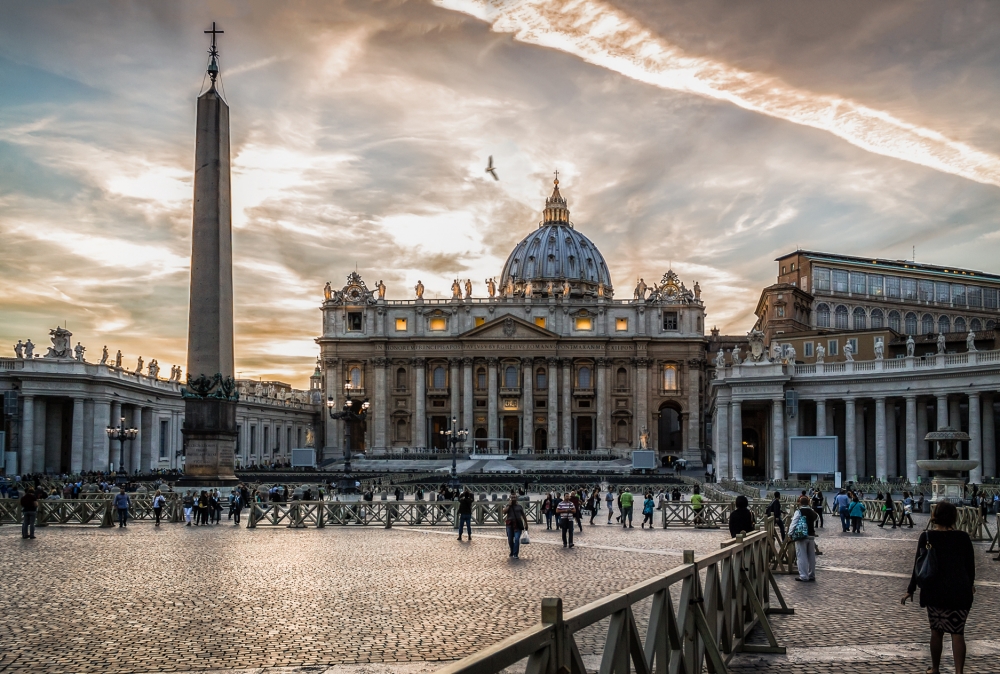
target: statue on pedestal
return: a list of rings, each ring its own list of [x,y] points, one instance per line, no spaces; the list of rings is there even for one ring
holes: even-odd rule
[[[143,362],[143,358],[140,356],[138,357],[137,366],[135,372],[136,375],[141,374],[144,366]]]
[[[648,449],[649,439],[650,434],[647,427],[643,426],[640,431],[639,440],[639,449],[643,450]]]
[[[786,345],[785,354],[786,361],[790,364],[796,364],[796,351],[794,346],[790,345]]]
[[[724,352],[722,348],[720,348],[717,353],[715,359],[715,368],[723,368],[725,365],[725,356]]]
[[[825,359],[825,346],[824,348],[820,343],[816,348],[816,363],[824,363]]]
[[[328,281],[324,287],[324,298],[328,301],[332,299],[332,295],[333,291],[331,282]]]
[[[741,357],[740,352],[741,350],[739,344],[736,344],[731,351],[731,357],[733,365],[738,365],[741,363],[740,359]]]
[[[848,362],[853,362],[854,360],[853,353],[853,349],[852,345],[849,340],[845,345],[844,350],[845,360]]]
[[[414,287],[417,300],[418,299],[423,299],[424,290],[424,286],[419,279],[415,287]]]
[[[74,348],[74,352],[76,360],[80,362],[84,362],[84,353],[86,349],[78,340],[77,344]]]
[[[554,284],[552,280],[548,280],[546,287],[546,294],[549,298],[554,296]]]
[[[915,341],[912,335],[908,335],[906,342],[906,357],[913,357],[915,349]]]
[[[694,297],[696,300],[700,300],[701,296],[701,289],[700,284],[696,281],[693,287]]]
[[[634,300],[645,300],[645,296],[648,286],[644,282],[643,278],[640,278],[637,282],[636,287],[634,291]]]
[[[149,377],[154,379],[158,379],[159,367],[157,359],[153,359],[150,363],[148,367],[148,373]]]
[[[382,280],[380,279],[377,284],[377,289],[380,300],[385,298],[386,287]]]
[[[45,358],[53,358],[64,359],[73,358],[73,350],[71,346],[71,339],[72,333],[62,327],[58,327],[50,331],[50,338],[52,342],[52,346],[48,348]]]
[[[530,280],[525,283],[524,292],[524,298],[531,298],[533,295],[533,286]]]
[[[604,297],[605,295],[605,286],[603,282],[604,281],[600,282],[599,281],[597,292],[598,297]]]
[[[451,287],[453,295],[452,299],[461,299],[462,294],[461,286],[457,278],[455,279]]]
[[[472,296],[472,286],[471,279],[466,279],[465,284],[465,299],[470,299]]]
[[[485,282],[490,299],[496,296],[496,283],[494,278],[489,278],[484,280]]]
[[[944,333],[938,333],[937,340],[937,354],[944,354],[946,351],[946,339]]]
[[[570,284],[568,280],[564,280],[563,289],[563,297],[568,298],[571,293],[571,288]]]
[[[975,344],[976,335],[972,330],[968,334],[966,339],[967,351],[971,353],[977,351]]]
[[[120,369],[121,369],[122,365],[122,353],[120,349],[116,352],[115,368]]]
[[[18,359],[23,359],[24,355],[23,354],[24,343],[19,339],[18,342],[14,345],[15,357]]]
[[[24,344],[25,354],[25,358],[29,359],[33,358],[33,352],[35,346],[29,338]]]
[[[884,343],[881,341],[876,341],[874,346],[875,354],[875,360],[883,360],[884,354]]]
[[[106,345],[104,345],[102,351],[102,355],[101,360],[99,364],[106,365],[109,355],[108,349]]]

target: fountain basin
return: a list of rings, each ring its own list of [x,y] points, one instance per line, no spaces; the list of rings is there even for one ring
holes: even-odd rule
[[[963,472],[972,470],[978,466],[980,462],[973,460],[949,459],[934,459],[932,460],[917,460],[917,466],[921,469],[933,472]]]

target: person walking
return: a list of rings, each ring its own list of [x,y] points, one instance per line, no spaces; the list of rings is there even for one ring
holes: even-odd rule
[[[562,532],[563,547],[566,547],[573,548],[574,524],[573,519],[574,507],[570,495],[567,491],[562,500],[557,506],[556,511],[557,513],[559,526]]]
[[[908,598],[912,602],[915,589],[920,586],[919,606],[927,609],[931,633],[930,645],[932,666],[927,672],[934,674],[939,673],[944,633],[950,633],[956,674],[963,674],[966,652],[964,633],[965,624],[974,599],[975,589],[975,553],[969,534],[954,529],[958,516],[957,508],[951,502],[943,501],[936,504],[931,519],[932,529],[920,534],[911,577],[907,590],[901,601],[904,606]]]
[[[881,523],[877,526],[881,528],[885,526],[887,519],[891,518],[892,522],[892,527],[893,529],[897,528],[897,524],[894,509],[894,504],[891,497],[891,494],[887,491],[884,497],[883,516]]]
[[[851,524],[852,533],[859,534],[862,526],[865,509],[865,504],[861,502],[857,494],[852,494],[852,499],[849,505],[848,513]]]
[[[840,516],[843,532],[848,532],[850,527],[850,517],[849,515],[850,499],[845,488],[841,488],[838,494],[834,497],[833,504],[833,509]]]
[[[812,506],[818,515],[819,527],[823,529],[824,525],[823,511],[825,504],[825,500],[822,493],[819,489],[816,489],[813,494],[811,501]]]
[[[613,509],[614,501],[614,488],[610,486],[605,498],[605,502],[607,507],[608,513],[607,520],[607,524],[610,524],[613,515],[614,507]]]
[[[233,496],[231,502],[231,511],[233,520],[235,526],[240,526],[241,512],[244,505],[244,500],[241,491],[234,490]]]
[[[128,510],[130,503],[129,497],[126,493],[124,487],[121,487],[119,494],[114,497],[114,507],[116,508],[118,517],[119,528],[123,528],[127,527]]]
[[[780,498],[780,492],[775,491],[773,495],[773,499],[765,510],[765,518],[769,515],[773,516],[775,525],[780,533],[782,540],[786,537],[784,525],[782,506]]]
[[[643,506],[643,520],[641,527],[643,530],[647,522],[652,530],[653,526],[653,512],[655,508],[655,503],[651,492],[647,492],[644,499]]]
[[[903,514],[900,520],[900,528],[907,519],[909,522],[909,528],[913,528],[914,524],[912,517],[914,502],[912,496],[909,492],[905,491],[903,493]]]
[[[621,520],[623,528],[633,528],[632,524],[633,518],[633,502],[634,498],[629,488],[625,488],[623,493],[620,496]],[[628,523],[626,526],[626,519]]]
[[[38,506],[37,503],[37,497],[33,488],[29,485],[19,500],[22,512],[22,539],[35,539],[35,526]]]
[[[698,486],[694,486],[692,490],[692,495],[690,501],[693,514],[693,522],[696,527],[703,524],[702,514],[703,506],[703,497]]]
[[[508,505],[504,507],[503,512],[505,519],[506,532],[510,551],[509,556],[515,559],[519,559],[520,539],[523,531],[527,530],[525,516],[523,508],[518,502],[518,498],[516,494],[512,492]]]
[[[162,510],[165,504],[165,499],[160,490],[156,490],[153,500],[152,505],[155,521],[155,526],[159,526],[161,518]]]
[[[574,505],[574,519],[578,526],[581,533],[583,532],[582,519],[582,512],[583,504],[578,492],[574,490],[571,494],[571,500]]]
[[[808,496],[800,496],[798,504],[798,508],[790,523],[789,536],[795,543],[796,548],[797,564],[799,574],[794,580],[804,582],[815,582],[816,548],[816,541],[815,524],[818,519],[816,512],[812,507]]]
[[[194,506],[194,499],[191,490],[187,490],[184,495],[182,501],[182,505],[186,522],[186,526],[192,526],[192,517]]]
[[[586,503],[586,507],[591,513],[589,524],[593,526],[599,503],[599,494],[596,489],[592,492],[591,492]]]
[[[555,508],[554,498],[551,493],[549,493],[544,500],[541,507],[546,519],[546,529],[551,531]]]
[[[471,541],[471,528],[472,510],[474,497],[469,488],[466,487],[458,499],[458,513],[459,517],[458,530],[458,541],[462,541],[463,524],[466,528],[468,533],[468,540]]]
[[[729,530],[732,537],[734,538],[741,533],[745,534],[753,531],[755,527],[753,512],[748,509],[749,502],[745,495],[741,494],[736,497],[734,510],[730,513],[729,520]]]

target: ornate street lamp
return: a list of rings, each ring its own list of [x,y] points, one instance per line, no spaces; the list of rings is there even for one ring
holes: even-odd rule
[[[134,440],[138,436],[139,430],[133,427],[125,428],[125,417],[121,417],[119,425],[116,427],[109,426],[105,429],[110,440],[118,440],[120,444],[119,458],[116,482],[120,484],[127,482],[127,476],[124,472],[124,446],[126,442]]]
[[[460,482],[457,476],[457,446],[468,438],[469,433],[468,429],[457,429],[457,419],[452,416],[451,423],[451,427],[446,431],[440,431],[440,434],[445,436],[451,450],[452,456],[451,476],[448,483],[448,488],[453,491],[457,490],[460,486]]]
[[[333,397],[329,397],[327,401],[328,412],[331,419],[344,421],[345,465],[345,475],[338,485],[339,492],[343,494],[354,494],[356,490],[355,481],[351,476],[351,456],[352,422],[362,422],[366,420],[370,404],[367,398],[360,402],[351,398],[352,383],[349,379],[345,385],[345,399],[342,411],[335,412],[336,403]]]

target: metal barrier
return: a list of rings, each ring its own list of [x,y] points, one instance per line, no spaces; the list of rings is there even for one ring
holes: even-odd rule
[[[778,645],[767,616],[772,613],[794,613],[787,606],[771,574],[769,563],[771,533],[765,530],[724,542],[720,551],[696,558],[693,551],[684,551],[683,564],[670,571],[564,614],[561,598],[542,599],[542,623],[522,631],[494,645],[440,669],[436,674],[495,674],[527,658],[526,674],[587,674],[575,635],[605,619],[610,618],[599,673],[608,674],[694,673],[703,671],[724,672],[729,661],[736,652],[785,653],[785,649]],[[652,599],[645,640],[640,636],[633,609],[639,602]],[[758,624],[762,627],[768,645],[748,644],[746,638]],[[781,608],[771,606],[769,592],[773,589]]]
[[[973,541],[984,541],[988,540],[992,542],[989,551],[993,551],[993,546],[997,544],[996,539],[1000,534],[995,535],[990,530],[987,522],[978,507],[957,506],[958,518],[954,528],[967,533]],[[925,528],[930,529],[932,522],[935,505],[931,504],[931,515]],[[996,528],[1000,530],[1000,517],[998,515]]]
[[[388,501],[333,502],[329,501],[292,501],[287,503],[252,503],[248,511],[247,528],[256,528],[260,526],[284,526],[290,528],[322,527],[335,525],[374,526],[392,526],[397,525],[458,527],[458,503],[453,501],[422,502]],[[472,521],[479,526],[504,526],[502,510],[506,502],[492,502],[476,502],[472,504]],[[544,520],[539,502],[522,503],[526,517],[530,523],[539,524]]]
[[[37,502],[36,526],[41,527],[50,525],[80,524],[107,527],[113,526],[115,517],[112,497],[105,494],[103,498],[69,499],[44,499]],[[153,496],[149,495],[130,495],[129,519],[133,521],[154,521],[155,517],[152,506]],[[0,499],[0,524],[20,524],[22,520],[22,510],[18,499]],[[180,522],[182,518],[182,508],[180,495],[175,494],[164,494],[166,501],[161,514],[161,522]]]

